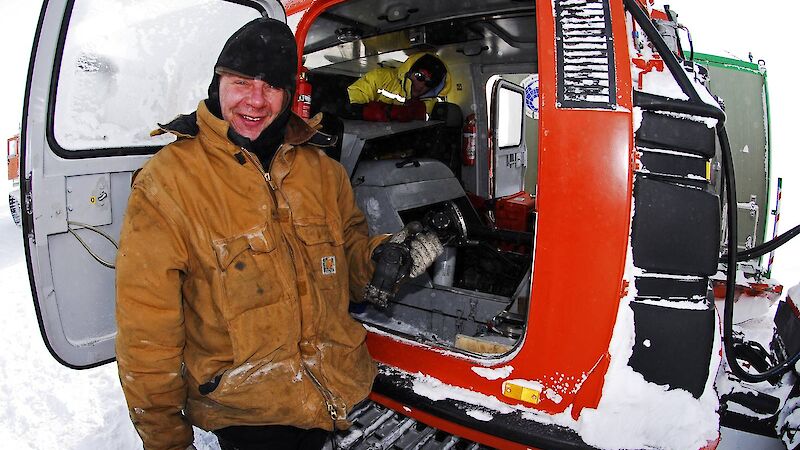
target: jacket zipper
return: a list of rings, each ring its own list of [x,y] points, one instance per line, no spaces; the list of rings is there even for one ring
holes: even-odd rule
[[[270,195],[271,196],[276,210],[278,210],[279,206],[276,194],[277,188],[271,178],[270,172],[264,170],[260,162],[256,160],[253,156],[247,149],[240,147],[250,161],[259,171],[262,175],[263,179],[268,183]],[[297,270],[294,261],[294,253],[291,246],[284,235],[282,237],[288,250],[294,273],[297,274]]]
[[[345,403],[337,406],[336,398],[331,391],[324,387],[320,381],[316,377],[304,361],[302,361],[303,367],[305,371],[312,380],[315,386],[322,395],[326,405],[328,413],[334,423],[340,420],[346,420],[347,414],[347,408]],[[342,415],[339,414],[339,409],[341,409]]]
[[[321,394],[325,402],[328,413],[334,423],[340,420],[346,420],[347,414],[347,408],[345,403],[337,406],[336,398],[331,391],[324,387],[318,379],[308,367],[305,362],[302,362],[304,370],[308,374],[316,388]],[[269,172],[264,170],[260,162],[254,161],[252,154],[247,150],[241,147],[241,149],[260,172],[267,183],[276,209],[278,208],[277,198],[275,193],[277,189],[272,180]],[[292,248],[286,240],[285,236],[282,236],[288,249],[295,273],[297,273],[296,266],[294,266],[294,254]],[[340,417],[338,409],[341,409],[342,414]]]
[[[277,189],[272,180],[269,172],[264,170],[260,162],[255,159],[250,151],[242,147],[240,148],[250,161],[258,170],[267,183],[270,188],[270,193],[273,199],[276,209],[278,208],[278,204],[275,192]]]

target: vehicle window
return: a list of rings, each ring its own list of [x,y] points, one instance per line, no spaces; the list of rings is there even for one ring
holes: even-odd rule
[[[152,138],[148,133],[159,123],[166,123],[179,114],[192,112],[204,97],[213,73],[213,65],[226,39],[244,23],[260,16],[258,9],[236,3],[214,0],[135,1],[131,0],[83,0],[75,2],[65,37],[63,56],[59,66],[52,133],[60,150],[75,151],[151,146],[162,146],[173,139],[167,136]]]
[[[17,155],[18,147],[17,149],[18,141],[15,139],[10,139],[8,142],[8,156],[9,158],[14,157]]]
[[[500,148],[515,146],[519,146],[522,139],[523,97],[522,93],[501,87],[498,92],[498,127],[497,131],[498,135],[498,144]]]
[[[525,114],[521,117],[523,124],[523,138],[526,149],[526,164],[524,186],[524,190],[531,193],[535,192],[538,178],[538,142],[539,120],[539,85],[537,73],[503,73],[491,78],[487,84],[487,102],[491,102],[491,88],[498,79],[502,79],[518,85],[524,89],[523,106]],[[502,116],[499,120],[502,124],[504,120]],[[508,110],[501,107],[502,112]]]

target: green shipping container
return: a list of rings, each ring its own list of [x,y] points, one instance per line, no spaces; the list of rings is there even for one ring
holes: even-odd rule
[[[769,174],[770,149],[769,108],[766,70],[764,65],[723,57],[694,53],[694,61],[707,68],[709,73],[708,87],[711,93],[722,99],[727,118],[726,127],[729,137],[734,164],[736,180],[737,200],[739,204],[738,225],[738,246],[740,250],[753,247],[764,242],[768,228],[769,210]],[[712,169],[712,176],[718,188],[720,183],[718,163]]]

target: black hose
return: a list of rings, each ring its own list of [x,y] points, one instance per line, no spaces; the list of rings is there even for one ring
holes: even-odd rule
[[[737,260],[744,261],[754,259],[773,251],[786,243],[798,235],[800,235],[800,225],[799,225],[786,232],[758,246],[737,253]],[[727,258],[727,254],[723,254],[721,259]]]
[[[754,383],[761,382],[782,374],[791,369],[800,358],[800,352],[780,364],[760,373],[750,373],[744,370],[739,364],[735,354],[732,329],[735,288],[737,253],[729,249],[737,249],[737,217],[735,179],[734,169],[731,150],[724,124],[720,123],[717,127],[718,138],[720,142],[726,194],[728,206],[727,210],[728,224],[728,245],[726,280],[727,285],[724,305],[723,326],[723,345],[728,365],[732,373],[743,381]]]

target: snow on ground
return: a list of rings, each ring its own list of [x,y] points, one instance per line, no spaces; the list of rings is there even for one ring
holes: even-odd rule
[[[127,410],[117,376],[116,364],[112,363],[96,368],[78,371],[60,365],[48,352],[41,337],[31,296],[22,242],[21,229],[14,224],[5,203],[10,184],[3,180],[0,184],[0,198],[3,202],[0,208],[0,304],[5,305],[0,320],[0,432],[0,448],[19,450],[39,450],[50,449],[73,450],[125,450],[142,449],[142,444],[128,417]],[[219,448],[213,435],[196,430],[197,450],[210,450]]]

